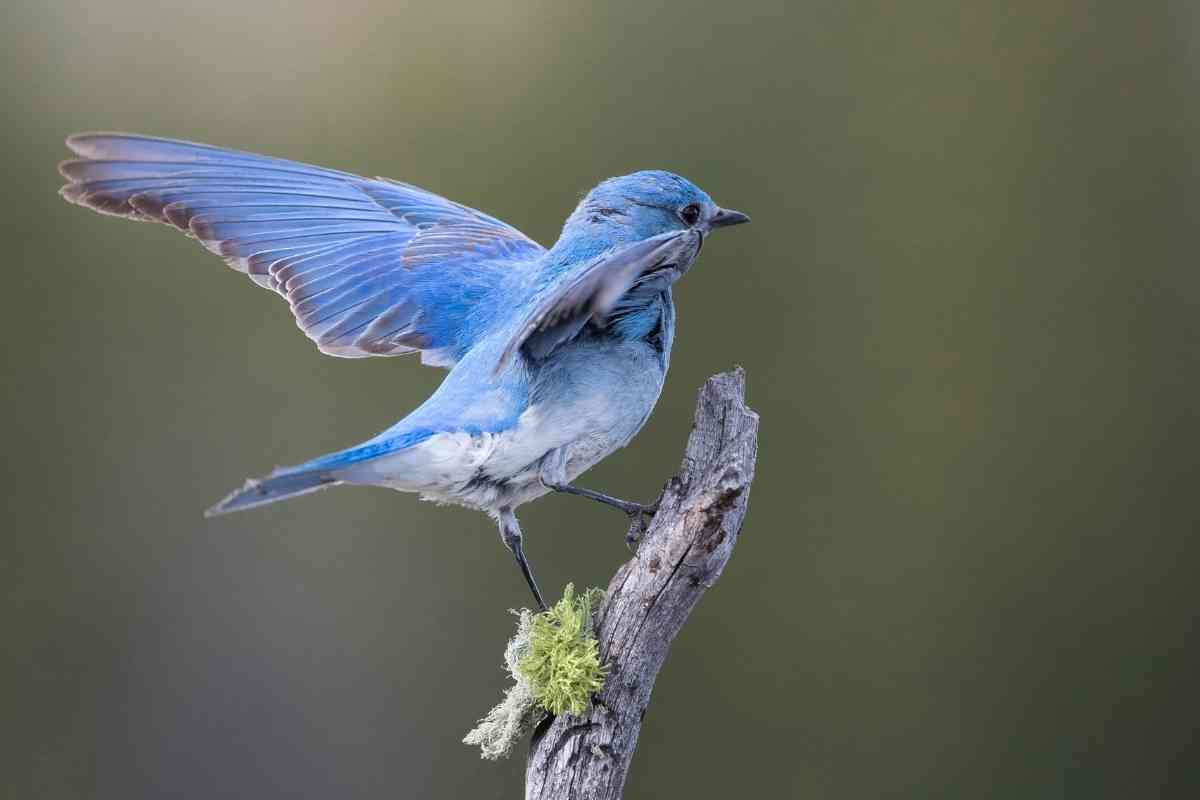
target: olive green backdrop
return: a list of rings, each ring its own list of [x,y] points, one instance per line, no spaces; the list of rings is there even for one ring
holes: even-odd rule
[[[227,0],[17,0],[0,11],[2,332],[5,351],[0,784],[10,798],[438,798],[519,796],[523,758],[488,764],[458,741],[502,689],[501,649],[527,591],[486,517],[381,490],[342,489],[215,521],[199,513],[245,477],[358,441],[422,401],[444,374],[410,361],[323,358],[295,328],[286,306],[169,229],[97,217],[56,198],[62,136],[78,129],[123,129],[190,138],[410,181],[500,216],[548,244],[583,190],[611,175],[654,166],[681,172],[755,223],[716,237],[678,290],[679,333],[669,381],[654,417],[634,444],[585,476],[584,485],[649,500],[681,455],[696,389],[709,373],[743,363],[762,424],[760,468],[742,540],[727,571],[679,638],[657,686],[628,785],[627,797],[1020,798],[1188,796],[1198,768],[1184,751],[1196,728],[1182,692],[1196,674],[1200,287],[1196,262],[1199,18],[1194,5],[1071,1],[972,2],[442,3]],[[522,515],[542,585],[603,584],[625,555],[621,515],[579,499],[551,496]]]

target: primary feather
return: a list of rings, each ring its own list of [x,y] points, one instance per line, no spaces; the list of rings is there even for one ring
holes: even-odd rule
[[[324,353],[343,357],[390,356],[422,351],[424,362],[450,367],[475,340],[470,315],[479,298],[499,287],[516,265],[532,263],[546,251],[516,229],[488,215],[410,185],[194,143],[126,134],[90,133],[71,136],[66,143],[80,158],[61,163],[60,172],[71,182],[60,191],[67,200],[103,213],[171,224],[195,238],[231,266],[287,299],[299,326]]]

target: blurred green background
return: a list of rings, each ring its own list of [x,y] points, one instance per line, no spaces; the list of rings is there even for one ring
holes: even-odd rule
[[[0,750],[7,798],[436,798],[520,796],[523,757],[496,766],[458,742],[504,687],[500,653],[526,589],[485,516],[380,490],[344,489],[209,522],[199,512],[246,477],[355,442],[389,424],[423,399],[444,374],[407,360],[327,359],[296,331],[285,305],[168,229],[93,216],[56,198],[63,135],[79,129],[121,129],[188,138],[406,180],[493,213],[549,244],[580,194],[603,177],[656,166],[684,173],[755,224],[715,238],[678,290],[679,334],[665,395],[640,438],[581,481],[620,496],[650,498],[678,463],[697,388],[708,374],[742,363],[763,422],[759,471],[742,540],[728,569],[675,644],[647,716],[626,796],[851,798],[1196,796],[1195,719],[1183,692],[1196,675],[1200,297],[1196,261],[1199,17],[1194,3],[1146,4],[1075,0],[645,4],[264,0],[17,0],[0,11],[2,315],[6,357]],[[579,499],[550,496],[521,515],[542,585],[603,584],[625,555],[621,515]]]

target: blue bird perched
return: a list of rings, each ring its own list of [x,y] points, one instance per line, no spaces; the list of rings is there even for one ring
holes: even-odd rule
[[[583,198],[549,251],[500,220],[407,184],[182,141],[127,134],[84,133],[66,139],[77,158],[61,163],[64,199],[102,213],[175,225],[260,285],[286,298],[300,328],[324,353],[351,358],[421,353],[422,363],[449,368],[448,377],[424,403],[394,425],[361,444],[250,481],[206,512],[208,516],[243,510],[343,483],[384,486],[484,511],[495,519],[540,608],[546,608],[526,559],[515,508],[551,491],[582,495],[637,515],[647,507],[571,485],[577,476],[631,440],[648,418],[664,384],[676,324],[671,287],[690,267],[712,229],[750,221],[745,214],[721,208],[691,182],[665,171],[644,171],[603,181]]]

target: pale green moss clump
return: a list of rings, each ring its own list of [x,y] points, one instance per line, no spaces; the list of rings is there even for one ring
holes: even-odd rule
[[[581,714],[586,710],[591,696],[603,686],[605,670],[599,661],[598,644],[593,636],[592,613],[603,597],[603,590],[591,589],[576,598],[573,585],[568,584],[560,601],[547,611],[535,614],[525,608],[519,613],[517,632],[507,645],[504,656],[506,667],[514,681],[501,703],[494,707],[462,741],[467,744],[480,746],[482,757],[495,760],[509,755],[513,746],[549,714]]]
[[[592,635],[592,611],[604,595],[600,589],[591,589],[575,597],[573,584],[568,584],[560,601],[548,610],[533,617],[528,651],[518,661],[518,670],[528,680],[534,698],[549,714],[558,715],[568,711],[579,716],[586,710],[591,696],[603,686],[605,671],[599,660],[598,643]]]

